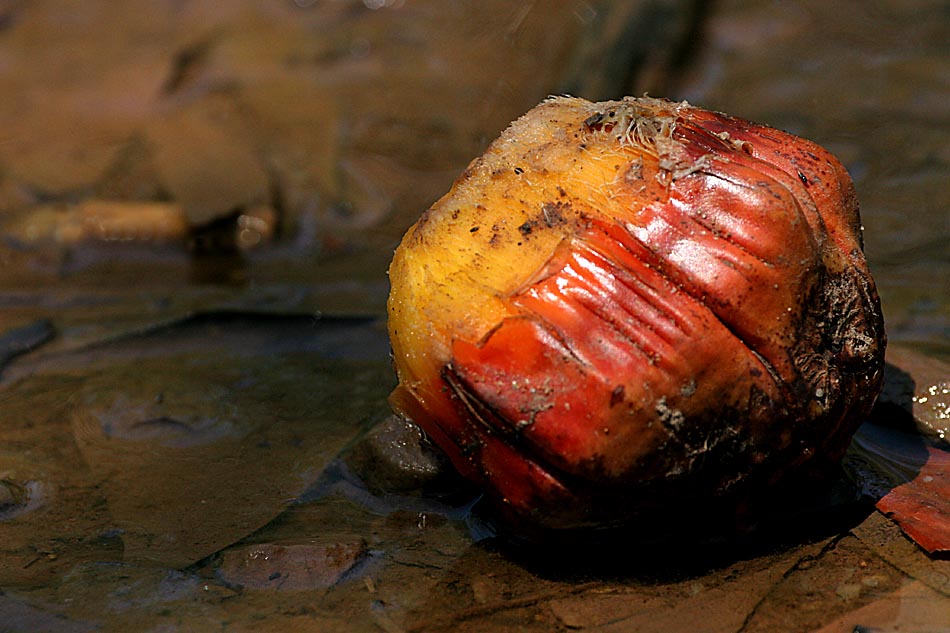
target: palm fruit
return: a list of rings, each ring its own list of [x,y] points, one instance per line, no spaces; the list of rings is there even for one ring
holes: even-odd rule
[[[597,103],[567,96],[548,99],[511,124],[404,236],[390,267],[389,328],[399,385],[390,398],[395,411],[421,425],[463,475],[481,487],[513,529],[526,532],[629,524],[662,514],[688,514],[691,508],[733,505],[803,473],[838,461],[881,388],[885,338],[878,296],[863,255],[858,205],[852,183],[841,163],[816,144],[775,129],[680,103],[644,97]]]

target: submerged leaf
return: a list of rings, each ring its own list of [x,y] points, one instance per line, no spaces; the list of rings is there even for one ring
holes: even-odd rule
[[[56,354],[18,368],[29,376],[9,383],[0,394],[5,399],[0,422],[9,433],[23,427],[8,449],[0,450],[0,482],[7,493],[7,525],[0,524],[0,543],[27,571],[0,569],[0,582],[28,582],[39,573],[37,547],[66,543],[54,552],[64,568],[85,556],[184,568],[247,535],[275,518],[319,477],[323,470],[384,406],[391,383],[384,335],[371,319],[327,319],[223,313],[203,315],[73,352]],[[52,445],[48,459],[39,447]]]

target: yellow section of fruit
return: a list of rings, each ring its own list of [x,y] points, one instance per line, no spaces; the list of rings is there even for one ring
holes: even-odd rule
[[[629,223],[635,199],[664,194],[663,182],[650,176],[658,174],[657,159],[637,143],[617,140],[622,132],[619,123],[605,130],[585,127],[584,122],[601,111],[588,101],[556,97],[514,122],[483,156],[472,162],[450,191],[434,204],[406,234],[391,264],[390,329],[396,366],[402,383],[414,391],[418,382],[437,374],[450,357],[448,347],[454,338],[477,342],[514,309],[506,299],[540,275],[562,241],[574,234],[582,218],[607,215]]]

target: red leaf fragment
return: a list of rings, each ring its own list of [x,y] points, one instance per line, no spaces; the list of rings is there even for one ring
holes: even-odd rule
[[[873,467],[886,471],[896,485],[877,501],[876,508],[897,523],[908,537],[930,554],[950,552],[950,453],[928,444],[922,436],[887,428],[874,424],[865,424],[855,437],[855,445],[873,455]]]
[[[932,447],[927,447],[928,458],[915,479],[894,489],[877,502],[876,507],[897,522],[903,531],[929,553],[950,552],[950,454]]]

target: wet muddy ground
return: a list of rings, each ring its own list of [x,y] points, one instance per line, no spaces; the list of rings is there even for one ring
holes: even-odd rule
[[[930,445],[932,476],[946,478],[950,344],[950,153],[950,16],[941,2],[871,2],[844,8],[824,2],[501,2],[349,1],[55,3],[0,2],[0,334],[0,631],[854,631],[937,631],[950,629],[950,559],[926,552],[873,506],[877,497],[921,472],[920,446]],[[386,267],[401,234],[506,124],[549,94],[566,92],[597,99],[647,91],[767,123],[816,140],[836,153],[852,173],[861,201],[867,254],[883,299],[891,347],[889,392],[848,457],[843,478],[823,491],[782,492],[758,529],[740,538],[721,539],[698,526],[673,540],[532,548],[510,542],[480,509],[477,494],[452,477],[418,437],[389,418],[386,398],[394,383],[385,328]],[[881,430],[911,407],[925,436]]]

